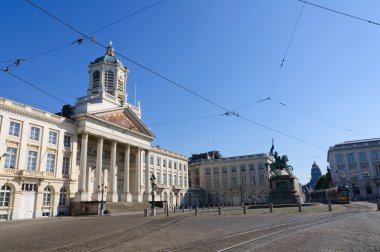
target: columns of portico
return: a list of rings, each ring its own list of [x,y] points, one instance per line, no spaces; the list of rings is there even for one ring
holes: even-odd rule
[[[136,186],[134,195],[133,195],[135,199],[133,201],[142,202],[143,200],[141,192],[141,149],[139,148],[137,148],[136,153],[136,161],[135,180],[135,186]]]
[[[113,141],[111,144],[111,153],[110,168],[110,172],[109,177],[110,175],[110,186],[108,187],[107,200],[107,201],[114,202],[118,202],[117,182],[117,172],[116,157],[116,153],[117,145],[116,141]]]
[[[96,167],[96,172],[95,189],[91,199],[99,201],[101,200],[102,186],[104,186],[104,182],[102,176],[103,151],[103,138],[101,137],[98,138],[97,147]]]
[[[131,202],[132,200],[132,196],[130,192],[130,183],[129,179],[130,169],[130,145],[125,145],[125,149],[124,170],[124,187],[123,185],[124,190],[121,199],[124,202]]]
[[[88,199],[87,179],[86,181],[87,174],[87,156],[88,138],[88,134],[89,133],[86,132],[82,133],[81,147],[80,168],[79,182],[78,191],[75,197],[75,201],[87,201]]]
[[[145,150],[145,190],[144,197],[147,201],[150,200],[151,196],[150,193],[151,189],[150,182],[150,171],[149,164],[150,154],[149,150]]]

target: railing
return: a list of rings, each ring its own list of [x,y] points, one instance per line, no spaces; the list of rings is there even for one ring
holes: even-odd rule
[[[11,175],[16,174],[16,170],[12,168],[4,168],[2,173],[4,174]]]
[[[45,177],[49,178],[53,178],[55,177],[54,173],[48,172],[36,171],[20,170],[19,174],[20,176],[29,177],[41,177],[45,178]]]

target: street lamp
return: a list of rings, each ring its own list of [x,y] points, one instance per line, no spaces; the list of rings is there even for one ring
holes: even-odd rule
[[[101,201],[100,210],[100,214],[102,215],[104,214],[103,209],[103,198],[105,189],[107,189],[107,186],[104,186],[103,182],[100,187],[99,185],[98,188],[100,191],[101,189]]]
[[[153,173],[150,179],[152,191],[151,190],[152,197],[151,212],[151,216],[155,216],[155,197],[154,193],[156,186],[156,179],[154,175]]]

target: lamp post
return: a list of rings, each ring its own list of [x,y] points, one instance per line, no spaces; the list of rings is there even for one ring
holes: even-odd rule
[[[239,188],[240,192],[241,200],[241,205],[243,205],[243,187],[241,184]]]
[[[100,187],[99,185],[98,188],[100,191],[101,189],[101,200],[100,211],[100,215],[103,215],[104,214],[103,209],[104,209],[103,206],[103,202],[104,190],[107,189],[107,186],[104,186],[103,182]]]
[[[154,193],[156,185],[156,179],[154,175],[153,173],[150,179],[152,191],[151,190],[152,197],[151,212],[151,216],[155,216],[156,215],[155,212],[155,195]]]

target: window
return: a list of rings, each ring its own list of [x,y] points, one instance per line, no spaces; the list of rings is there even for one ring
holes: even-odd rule
[[[157,163],[156,164],[157,166],[161,166],[161,158],[159,157],[157,157],[156,161]]]
[[[27,170],[31,171],[35,171],[36,169],[37,153],[38,152],[29,150],[28,153],[27,166]]]
[[[163,172],[163,184],[166,184],[167,178],[166,174],[167,173]]]
[[[356,179],[357,177],[357,170],[356,169],[352,169],[351,171],[350,169],[351,174],[351,178]]]
[[[179,169],[181,172],[182,168],[182,163],[179,163]]]
[[[241,185],[246,185],[246,177],[242,177],[241,180]]]
[[[69,173],[70,161],[70,157],[66,156],[63,157],[62,170],[62,174],[64,175],[68,175]]]
[[[227,172],[227,167],[222,167],[222,171],[225,175]]]
[[[374,164],[375,169],[377,176],[380,176],[380,164]]]
[[[210,175],[210,168],[207,168],[205,169],[206,175]]]
[[[237,182],[237,180],[235,176],[234,176],[230,179],[232,179],[232,185],[235,186],[236,186]]]
[[[213,168],[214,172],[214,174],[219,174],[219,169],[217,168]]]
[[[186,188],[187,184],[187,178],[188,177],[184,176],[184,185]]]
[[[250,178],[250,184],[255,185],[255,177],[253,174]]]
[[[186,165],[184,163],[183,168],[183,170],[186,171]]]
[[[51,131],[49,133],[49,143],[52,144],[56,145],[57,143],[57,132]]]
[[[10,198],[11,188],[8,186],[5,185],[0,188],[0,207],[9,207]]]
[[[105,72],[105,89],[108,94],[113,95],[114,95],[114,89],[113,91],[114,81],[114,75],[113,71],[109,70]]]
[[[264,184],[264,176],[262,173],[259,178],[259,181],[260,185]]]
[[[231,166],[231,171],[232,173],[236,173],[236,167],[235,166]]]
[[[177,175],[174,175],[174,185],[177,185],[178,183],[177,179]]]
[[[169,183],[167,184],[171,185],[172,183],[172,176],[173,175],[169,174]]]
[[[174,169],[177,169],[177,164],[178,166],[177,162],[174,162]]]
[[[246,166],[244,165],[240,165],[241,172],[245,172],[246,170]]]
[[[264,170],[264,163],[259,163],[259,170]]]
[[[118,78],[118,83],[117,88],[118,86],[117,90],[118,88],[118,98],[121,102],[123,100],[124,96],[124,79],[122,75],[121,74]]]
[[[166,167],[167,160],[165,159],[163,159],[163,167]]]
[[[39,137],[40,129],[36,127],[31,127],[30,134],[30,140],[39,141]]]
[[[211,183],[211,179],[210,178],[206,178],[205,185],[206,188],[211,188],[212,187]]]
[[[161,184],[160,171],[155,172],[157,173],[156,176],[158,185],[159,184]]]
[[[344,163],[343,156],[342,154],[336,154],[335,156],[335,160],[337,164],[339,164]]]
[[[369,177],[369,173],[368,164],[364,163],[360,164],[360,165],[362,173],[362,176],[365,177]]]
[[[55,155],[53,154],[48,154],[47,156],[46,171],[47,172],[54,173],[55,159]]]
[[[64,138],[64,147],[69,148],[71,148],[71,136],[67,135],[65,135]]]
[[[372,160],[380,160],[380,156],[379,151],[371,151],[371,156]]]
[[[51,204],[51,188],[47,186],[48,187],[45,187],[43,194],[43,206],[50,206]]]
[[[93,74],[93,83],[92,88],[95,89],[99,87],[100,79],[100,73],[97,69]],[[94,92],[92,93],[98,93],[96,92],[98,91]]]
[[[348,153],[346,154],[347,162],[351,163],[354,162],[355,162],[355,154],[353,153]]]
[[[346,174],[345,171],[339,171],[339,178],[344,179],[346,178]]]
[[[15,163],[17,150],[16,148],[8,147],[7,149],[5,163],[5,168],[15,168]]]
[[[172,161],[171,160],[167,161],[170,162],[168,164],[168,168],[172,168]]]
[[[59,206],[63,206],[67,204],[66,203],[67,193],[65,188],[61,188],[60,190],[59,205]]]
[[[227,177],[224,177],[223,180],[223,186],[226,187],[228,186],[228,182]]]
[[[9,134],[10,135],[18,137],[19,136],[20,128],[20,123],[15,122],[11,121],[10,123]]]
[[[154,157],[152,156],[150,156],[150,165],[154,165]]]
[[[249,167],[250,171],[254,171],[254,164],[249,164]]]
[[[362,161],[367,161],[366,152],[360,152],[358,153],[359,159],[362,163]]]

